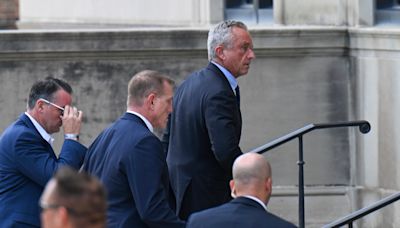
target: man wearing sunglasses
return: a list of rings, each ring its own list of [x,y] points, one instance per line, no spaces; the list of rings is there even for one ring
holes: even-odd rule
[[[81,166],[87,148],[78,142],[82,118],[82,112],[71,106],[72,100],[72,90],[69,84],[62,80],[50,77],[36,83],[32,86],[28,98],[27,111],[20,116],[18,120],[8,127],[0,137],[0,227],[40,227],[39,207],[37,203],[46,184],[60,166],[67,165],[77,169]],[[59,131],[62,126],[65,136],[65,140],[58,158],[51,147],[54,140],[51,135]]]

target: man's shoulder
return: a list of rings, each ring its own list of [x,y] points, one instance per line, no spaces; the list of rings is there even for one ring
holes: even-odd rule
[[[148,130],[143,121],[141,121],[139,117],[138,117],[134,115],[135,114],[125,113],[112,123],[108,126],[99,134],[98,138],[101,137],[113,137],[117,135],[124,136],[130,136],[133,134],[141,133],[145,133]],[[131,129],[135,129],[132,132]]]
[[[118,140],[126,144],[131,144],[129,145],[135,144],[139,141],[149,137],[158,139],[145,125],[140,119],[132,114],[127,113],[122,116],[109,126],[103,130],[93,143],[91,147],[95,144],[105,144],[103,143],[109,144],[110,141],[114,140]]]
[[[267,212],[263,209],[257,207],[257,208],[247,206],[243,206],[243,204],[238,204],[231,201],[222,205],[212,208],[197,212],[191,215],[189,219],[189,223],[204,223],[205,220],[216,221],[223,223],[230,221],[238,220],[255,219],[261,224],[270,224],[274,227],[281,228],[292,228],[296,227],[295,225],[274,214]]]
[[[182,93],[184,94],[188,93],[195,94],[207,94],[211,95],[222,92],[228,93],[231,89],[229,83],[222,73],[218,73],[217,71],[211,70],[208,68],[203,68],[202,70],[195,72],[188,76],[178,88],[175,95],[178,96]]]
[[[267,221],[272,224],[274,224],[275,227],[280,228],[292,228],[296,227],[295,225],[284,219],[274,214],[267,212]]]
[[[29,126],[23,121],[20,119],[17,120],[9,126],[6,129],[1,136],[1,139],[6,139],[11,138],[15,140],[21,138],[31,138],[33,139],[40,136],[37,131],[33,128]]]
[[[197,212],[193,213],[190,217],[190,219],[195,220],[201,220],[204,218],[216,217],[220,217],[222,215],[220,214],[226,213],[232,209],[232,206],[230,202],[214,207],[210,208]],[[230,212],[229,214],[231,214]]]

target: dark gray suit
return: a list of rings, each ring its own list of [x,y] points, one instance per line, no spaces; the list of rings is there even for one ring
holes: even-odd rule
[[[194,214],[190,217],[186,227],[189,228],[219,228],[223,227],[230,228],[263,228],[261,227],[269,228],[294,228],[296,226],[268,212],[257,202],[251,199],[243,197],[238,197],[230,202],[218,207],[199,212]]]
[[[222,204],[231,200],[229,182],[231,178],[231,170],[234,159],[242,154],[239,144],[241,133],[242,123],[240,109],[234,93],[228,81],[221,71],[214,64],[209,63],[207,67],[189,76],[179,87],[174,95],[173,110],[163,140],[164,145],[168,150],[167,160],[172,188],[176,196],[176,203],[177,211],[182,219],[186,219],[191,213]]]

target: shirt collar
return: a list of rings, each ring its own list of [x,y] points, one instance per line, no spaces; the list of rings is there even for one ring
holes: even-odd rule
[[[253,196],[249,195],[242,195],[242,197],[248,198],[253,200],[260,204],[267,212],[267,208],[265,204],[266,203],[264,203],[259,199]]]
[[[236,96],[236,94],[235,90],[238,85],[238,83],[235,77],[225,68],[217,63],[213,61],[210,61],[215,65],[221,70],[228,81],[232,89],[235,94]]]
[[[145,124],[149,130],[153,133],[153,127],[151,123],[142,115],[136,112],[128,110],[127,113],[129,113],[133,114],[137,116],[144,121]]]
[[[31,121],[42,137],[45,140],[51,145],[53,144],[54,140],[54,138],[49,134],[46,131],[30,114],[27,113],[29,112],[25,112],[25,113]]]

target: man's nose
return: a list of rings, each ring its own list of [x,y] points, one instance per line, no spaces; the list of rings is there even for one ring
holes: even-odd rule
[[[253,49],[250,49],[250,52],[248,56],[249,59],[255,59],[256,57],[255,53]]]

